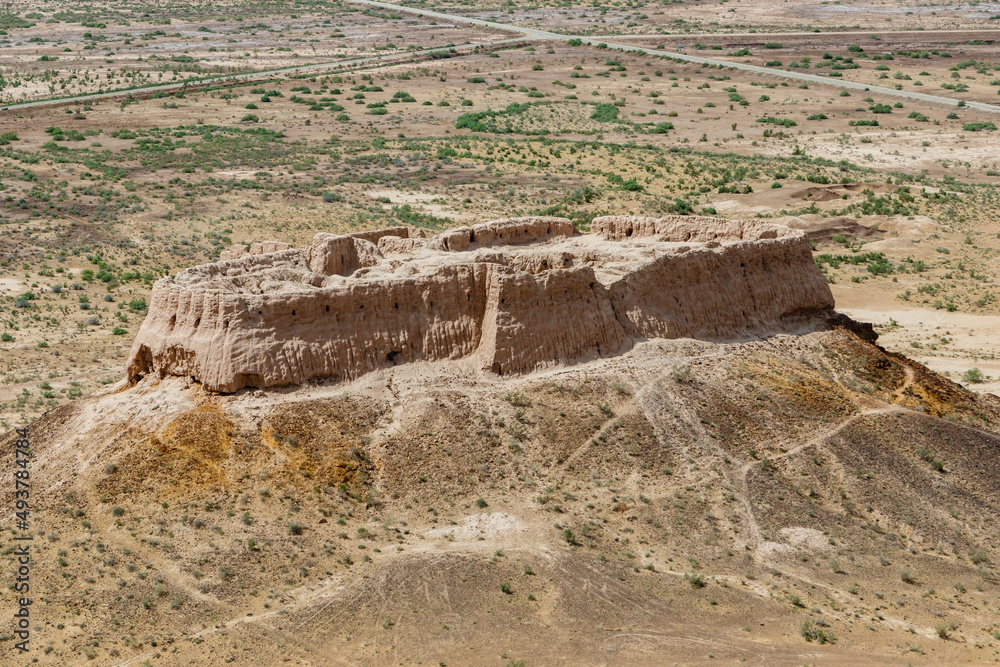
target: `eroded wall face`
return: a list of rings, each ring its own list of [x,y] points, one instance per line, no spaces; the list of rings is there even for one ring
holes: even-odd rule
[[[785,317],[801,311],[819,311],[833,308],[834,302],[827,281],[814,265],[808,243],[803,244],[796,239],[781,239],[762,245],[745,243],[734,244],[721,253],[702,250],[662,256],[609,286],[611,301],[627,334],[634,338],[672,338],[687,337],[724,338],[765,331]]]
[[[156,312],[175,312],[168,318],[147,319],[132,351],[136,364],[129,364],[130,378],[157,370],[161,373],[194,377],[212,391],[231,392],[248,385],[275,386],[300,383],[313,378],[352,379],[383,366],[414,361],[452,359],[468,356],[478,348],[485,306],[487,264],[447,266],[434,276],[419,276],[409,280],[361,283],[301,293],[220,298],[215,294],[203,295],[171,285],[155,286],[153,296]]]
[[[572,269],[556,269],[536,275],[505,267],[493,269],[488,291],[484,341],[478,352],[481,367],[502,375],[525,373],[545,365],[568,360],[585,360],[618,354],[630,345],[630,341],[615,316],[608,293],[597,280],[591,267],[586,266]]]
[[[638,339],[690,337],[721,339],[767,332],[789,315],[829,311],[834,302],[828,284],[813,262],[809,245],[801,233],[760,222],[676,217],[662,219],[618,217],[596,218],[590,244],[585,247],[564,241],[573,228],[568,221],[550,218],[502,220],[423,240],[410,232],[385,230],[350,236],[318,234],[311,245],[301,249],[261,246],[231,251],[229,260],[194,268],[155,283],[148,317],[139,332],[127,366],[131,383],[148,374],[191,376],[212,391],[231,392],[246,386],[266,387],[301,383],[315,378],[354,379],[367,372],[403,363],[472,357],[483,369],[503,375],[526,373],[550,364],[618,355]],[[542,245],[526,251],[506,244],[510,242]]]

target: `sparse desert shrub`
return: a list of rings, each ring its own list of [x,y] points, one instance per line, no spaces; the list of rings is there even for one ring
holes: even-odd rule
[[[820,644],[834,643],[836,639],[832,632],[826,630],[816,622],[809,620],[805,620],[800,627],[800,634],[806,641],[811,642],[815,641]]]
[[[531,400],[523,394],[518,392],[512,392],[505,395],[504,398],[509,404],[515,407],[530,407],[532,404]]]
[[[969,551],[969,558],[972,563],[977,565],[988,561],[988,555],[986,551],[982,549],[973,549]]]
[[[943,622],[936,625],[935,628],[938,637],[946,640],[950,638],[950,634],[957,628],[957,624],[953,622]]]
[[[798,126],[796,122],[787,118],[781,119],[771,116],[766,116],[755,120],[759,123],[764,123],[787,127],[793,127]]]
[[[963,374],[962,378],[965,382],[972,383],[981,383],[986,381],[989,378],[983,374],[979,368],[971,368]]]

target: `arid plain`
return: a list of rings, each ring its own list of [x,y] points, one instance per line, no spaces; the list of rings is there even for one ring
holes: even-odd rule
[[[995,570],[1000,314],[1000,158],[994,146],[1000,121],[1000,14],[984,3],[710,2],[462,2],[371,2],[10,3],[0,20],[0,432],[30,424],[35,436],[37,624],[26,664],[497,664],[984,664],[1000,659],[1000,581]],[[341,234],[405,225],[430,237],[452,228],[519,216],[565,217],[581,235],[604,216],[712,216],[802,229],[842,314],[873,324],[878,340],[842,323],[732,337],[642,340],[623,354],[501,378],[459,362],[400,365],[350,379],[215,394],[185,376],[127,385],[124,369],[158,280],[218,259],[235,244],[275,241],[307,247],[318,232]],[[15,455],[5,438],[0,465],[12,470]],[[3,629],[0,650],[18,658]]]

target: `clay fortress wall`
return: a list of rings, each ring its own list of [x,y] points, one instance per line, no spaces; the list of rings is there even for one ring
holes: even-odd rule
[[[379,368],[417,361],[469,359],[483,369],[501,375],[521,374],[549,365],[617,355],[641,339],[688,337],[721,340],[768,334],[792,320],[830,312],[834,301],[827,282],[814,263],[808,241],[800,231],[762,222],[683,216],[660,218],[610,216],[595,219],[589,234],[578,234],[568,219],[545,217],[506,219],[449,230],[427,239],[419,229],[401,227],[345,235],[317,234],[308,247],[272,242],[230,248],[218,262],[188,269],[154,284],[149,312],[136,338],[126,367],[131,383],[149,374],[190,376],[210,391],[224,392],[302,383],[312,379],[348,380]]]

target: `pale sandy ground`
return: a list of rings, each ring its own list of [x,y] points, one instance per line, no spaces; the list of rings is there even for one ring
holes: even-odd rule
[[[859,291],[846,286],[832,285],[838,310],[859,321],[871,322],[878,327],[887,327],[892,319],[900,326],[880,331],[879,344],[890,350],[900,352],[933,370],[977,392],[987,392],[1000,395],[1000,359],[996,358],[997,343],[1000,339],[1000,317],[922,308],[907,307],[890,295],[882,297],[867,295],[863,298]],[[987,382],[972,384],[962,381],[961,375],[974,366],[990,378]],[[943,337],[952,341],[944,344],[939,340]],[[920,343],[923,347],[912,347],[914,341]],[[929,344],[935,344],[937,349],[930,349]]]
[[[435,216],[457,220],[478,220],[478,216],[471,214],[457,212],[440,203],[436,203],[432,200],[443,199],[440,194],[406,192],[395,189],[370,190],[364,194],[373,199],[388,198],[391,203],[382,205],[383,210],[391,210],[395,205],[409,204],[413,207]]]
[[[7,296],[16,296],[28,290],[27,285],[21,280],[10,278],[0,278],[0,295]]]

